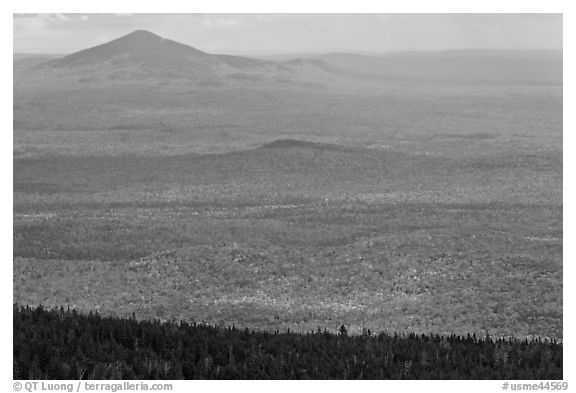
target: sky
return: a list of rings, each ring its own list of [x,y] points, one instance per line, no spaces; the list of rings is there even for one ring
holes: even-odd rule
[[[13,49],[15,53],[52,53],[65,54],[107,42],[138,29],[143,29],[211,53],[249,54],[319,53],[324,52],[384,53],[392,51],[469,49],[562,49],[562,14],[557,14],[13,14]]]

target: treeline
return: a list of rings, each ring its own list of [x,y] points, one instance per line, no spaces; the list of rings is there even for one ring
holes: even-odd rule
[[[529,342],[513,339],[479,339],[473,336],[404,335],[366,332],[359,336],[348,335],[344,326],[335,334],[320,330],[305,334],[289,332],[270,332],[178,322],[140,321],[134,318],[103,317],[96,313],[80,314],[74,310],[33,308],[13,305],[13,379],[545,379],[549,380],[562,379],[563,352],[562,344],[538,340]]]

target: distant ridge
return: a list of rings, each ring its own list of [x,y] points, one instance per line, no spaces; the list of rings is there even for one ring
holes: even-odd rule
[[[108,42],[64,56],[14,54],[15,75],[25,83],[61,83],[60,78],[66,78],[66,83],[72,82],[103,84],[129,81],[137,82],[147,78],[163,78],[186,79],[199,86],[220,86],[228,84],[253,84],[270,83],[289,87],[322,88],[328,86],[351,86],[362,81],[371,83],[378,82],[389,83],[394,80],[405,81],[452,83],[470,82],[475,83],[561,85],[563,78],[562,50],[482,50],[470,49],[435,51],[394,52],[378,55],[339,53],[296,55],[291,60],[287,55],[278,57],[254,58],[222,54],[211,54],[187,45],[165,38],[146,30],[137,30]],[[35,76],[28,71],[49,70],[33,82],[27,79]]]
[[[57,71],[58,76],[68,77],[72,75],[85,82],[90,81],[97,83],[115,82],[124,80],[137,81],[151,77],[185,79],[199,83],[214,86],[230,83],[275,83],[279,82],[303,86],[321,85],[321,80],[333,80],[342,76],[336,72],[332,72],[328,64],[317,60],[303,60],[291,62],[282,62],[261,60],[238,56],[206,53],[191,46],[174,41],[145,30],[138,30],[103,44],[79,51],[64,57],[50,60],[37,65],[34,69]],[[49,74],[50,78],[56,78],[55,74]]]
[[[306,141],[291,139],[280,139],[269,143],[262,146],[262,148],[267,149],[295,148],[300,147],[315,147],[316,145],[315,143]]]
[[[327,151],[350,152],[357,150],[352,147],[348,146],[344,146],[336,144],[326,143],[313,142],[294,139],[279,139],[261,146],[260,149],[299,149],[297,148],[311,149]]]
[[[414,80],[490,82],[520,84],[543,84],[562,85],[563,76],[562,51],[548,50],[521,51],[505,50],[455,50],[449,51],[414,52],[396,52],[378,56],[363,55],[347,53],[330,53],[314,57],[338,68],[388,79],[396,78]]]

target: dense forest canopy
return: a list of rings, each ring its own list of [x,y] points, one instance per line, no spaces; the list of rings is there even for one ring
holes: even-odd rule
[[[343,324],[337,334],[319,330],[307,333],[257,331],[184,322],[128,319],[101,316],[97,313],[81,314],[74,310],[34,308],[13,305],[14,330],[13,379],[562,379],[562,344],[555,341],[479,338],[475,336],[405,335],[380,333],[374,334],[366,329],[362,335],[350,335]]]

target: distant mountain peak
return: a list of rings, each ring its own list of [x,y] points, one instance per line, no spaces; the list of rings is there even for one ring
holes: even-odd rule
[[[48,62],[45,66],[56,68],[63,68],[81,66],[98,66],[103,63],[120,59],[125,63],[138,63],[151,67],[188,68],[199,62],[206,64],[212,62],[211,55],[184,44],[179,43],[165,38],[146,30],[136,30],[128,34],[103,44],[76,52],[66,57]]]
[[[147,30],[141,29],[137,29],[130,33],[125,36],[141,36],[145,37],[147,36],[160,37],[160,36]]]
[[[202,84],[213,86],[219,83],[245,83],[235,81],[261,81],[266,80],[272,83],[317,83],[318,78],[324,76],[331,77],[329,68],[314,60],[300,60],[286,64],[243,57],[218,54],[210,54],[181,43],[160,36],[147,30],[139,29],[113,40],[72,54],[37,65],[36,69],[58,70],[58,74],[65,77],[69,75],[80,76],[83,81],[123,80],[138,81],[148,77],[175,78],[192,80]],[[52,79],[55,74],[50,74]]]
[[[134,43],[135,42],[140,42],[143,44],[153,45],[163,41],[169,41],[174,42],[149,31],[145,30],[139,29],[118,38],[108,43],[116,42],[121,41],[130,42]]]

